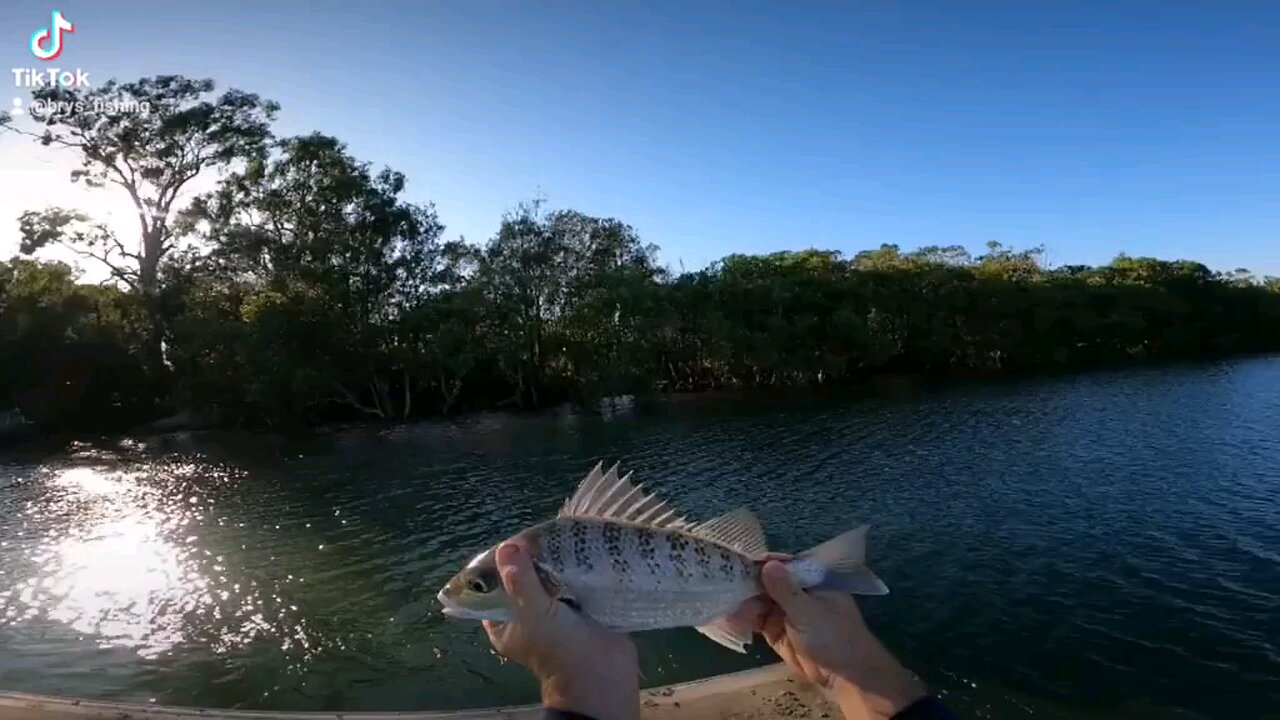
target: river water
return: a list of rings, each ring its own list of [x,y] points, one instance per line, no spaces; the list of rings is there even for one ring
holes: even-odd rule
[[[303,440],[216,433],[82,444],[54,453],[0,454],[0,689],[196,706],[266,709],[443,709],[532,701],[536,690],[524,671],[493,656],[478,625],[442,618],[433,595],[462,561],[492,542],[552,513],[596,459],[615,460],[698,518],[746,503],[757,510],[776,550],[800,550],[856,523],[870,522],[870,563],[893,591],[862,604],[884,641],[966,715],[996,717],[1265,717],[1280,708],[1280,359],[1262,359],[957,386],[890,397],[799,402],[702,396],[598,417],[559,413],[487,416],[395,428],[345,430]],[[687,630],[637,634],[646,684],[665,684],[766,663],[767,649],[738,656]]]

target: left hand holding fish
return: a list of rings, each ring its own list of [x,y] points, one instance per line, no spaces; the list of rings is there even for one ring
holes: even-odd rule
[[[746,601],[730,618],[735,623],[761,633],[784,662],[796,673],[826,690],[841,709],[844,720],[862,719],[881,720],[891,719],[926,696],[927,689],[921,680],[901,665],[868,628],[854,599],[847,594],[827,591],[808,592],[796,583],[782,562],[786,556],[771,555],[762,572],[763,596]],[[920,717],[955,717],[947,713]],[[934,708],[935,713],[947,712]]]
[[[547,594],[535,570],[527,550],[518,541],[505,543],[496,551],[496,560],[502,584],[511,600],[514,619],[510,622],[483,621],[493,647],[502,655],[528,668],[540,679],[543,707],[573,712],[601,720],[635,720],[639,714],[639,673],[636,649],[628,637],[610,631]]]

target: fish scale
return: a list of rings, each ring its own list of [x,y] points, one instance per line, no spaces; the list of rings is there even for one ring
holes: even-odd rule
[[[705,624],[728,613],[744,600],[758,594],[758,562],[733,549],[676,529],[652,528],[610,520],[582,518],[558,518],[534,527],[522,534],[532,550],[534,560],[548,568],[558,580],[565,598],[574,600],[581,610],[606,626],[625,632]]]
[[[613,630],[632,631],[691,626],[717,642],[742,653],[752,637],[749,629],[734,627],[727,617],[745,600],[760,593],[759,574],[768,552],[760,522],[744,507],[697,524],[685,518],[675,508],[630,482],[631,475],[619,476],[616,465],[606,473],[599,464],[586,477],[555,518],[526,529],[512,538],[527,547],[544,586],[553,596],[573,603],[581,612]],[[783,563],[799,587],[865,594],[883,594],[888,590],[864,564],[866,526],[844,533]],[[448,616],[509,621],[513,610],[496,568],[496,545],[476,557],[437,594]]]

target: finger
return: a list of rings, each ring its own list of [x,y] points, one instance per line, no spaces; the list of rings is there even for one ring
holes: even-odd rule
[[[763,620],[761,632],[767,643],[782,655],[782,647],[790,648],[787,641],[785,619],[781,611],[775,607]]]
[[[501,622],[489,620],[483,620],[482,625],[491,643],[495,645],[499,644],[505,635],[505,630],[506,624]]]
[[[788,561],[794,559],[794,555],[776,552],[767,552],[764,559],[767,561],[777,560],[778,561]]]
[[[799,657],[790,643],[784,636],[781,642],[769,645],[784,663],[790,668],[795,675],[802,677],[807,677],[807,672]]]
[[[767,593],[781,608],[786,615],[789,622],[798,627],[805,623],[815,612],[814,600],[799,587],[792,578],[786,566],[776,561],[769,561],[762,569],[762,582]]]
[[[518,616],[526,616],[547,611],[552,601],[541,584],[528,553],[523,546],[515,542],[507,542],[500,546],[495,555],[497,565],[505,589]]]
[[[752,632],[760,632],[763,626],[764,619],[772,602],[760,597],[754,597],[745,601],[736,609],[725,618],[733,627],[748,630]]]
[[[852,615],[858,622],[862,622],[862,616],[858,602],[854,596],[842,592],[831,590],[825,590],[810,594],[818,602],[830,608],[834,612],[844,615]]]
[[[830,679],[829,673],[816,663],[809,658],[798,654],[794,656],[796,665],[800,667],[805,676],[814,683],[824,687],[828,685]]]

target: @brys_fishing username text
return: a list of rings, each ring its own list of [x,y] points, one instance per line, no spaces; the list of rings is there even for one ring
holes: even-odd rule
[[[150,102],[119,98],[98,98],[90,100],[72,100],[34,99],[29,102],[28,109],[31,113],[58,115],[90,112],[107,114],[126,113],[149,114],[151,110]]]

